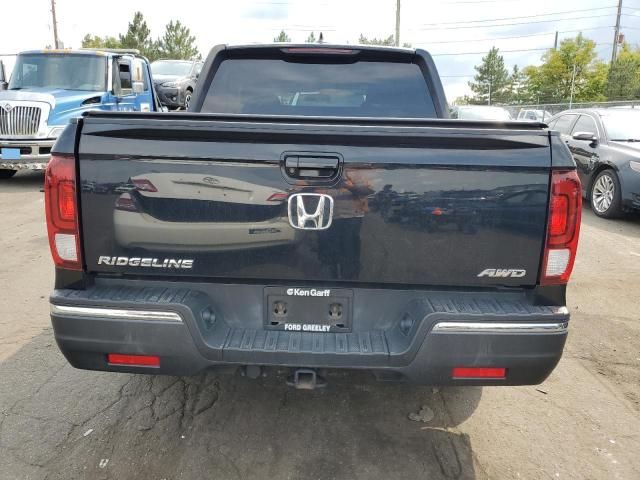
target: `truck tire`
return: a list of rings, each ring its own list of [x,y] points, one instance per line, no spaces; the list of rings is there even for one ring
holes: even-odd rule
[[[622,213],[621,202],[621,188],[619,180],[614,170],[607,169],[600,172],[596,177],[591,186],[590,199],[592,210],[597,216],[610,219],[619,217]]]
[[[185,94],[185,100],[184,109],[187,110],[189,109],[189,105],[190,105],[193,93],[190,89],[187,89],[187,90]]]
[[[17,172],[17,170],[0,169],[0,179],[8,179],[14,176]]]

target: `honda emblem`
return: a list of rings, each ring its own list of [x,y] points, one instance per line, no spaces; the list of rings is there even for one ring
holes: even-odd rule
[[[291,195],[288,199],[288,215],[290,224],[293,228],[305,230],[324,230],[329,228],[332,222],[334,202],[332,197],[325,194],[305,193]]]

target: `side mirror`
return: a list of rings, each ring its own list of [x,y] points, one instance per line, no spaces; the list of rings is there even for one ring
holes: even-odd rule
[[[130,63],[125,61],[121,61],[116,64],[117,68],[117,79],[116,84],[114,90],[115,95],[119,97],[130,95],[133,91],[133,80]]]
[[[586,141],[594,143],[596,143],[598,140],[597,136],[594,133],[590,132],[577,132],[572,135],[572,138],[575,140],[582,141]]]

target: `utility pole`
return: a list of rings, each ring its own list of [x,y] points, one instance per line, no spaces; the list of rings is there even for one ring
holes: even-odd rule
[[[573,68],[571,84],[570,96],[569,109],[573,109],[572,108],[574,93],[575,84],[576,70],[576,65],[574,62]]]
[[[619,40],[620,30],[621,11],[622,7],[622,0],[618,0],[617,16],[616,20],[614,37],[612,50],[611,63],[612,67],[616,59],[617,54],[618,38]]]
[[[401,0],[397,0],[396,3],[397,3],[396,8],[396,18],[395,37],[395,46],[398,47],[400,46],[400,8]]]
[[[59,48],[59,43],[57,27],[57,23],[55,5],[55,0],[51,0],[51,8],[53,24],[54,42],[54,48],[57,49]]]
[[[557,50],[558,42],[558,31],[556,31],[555,34],[554,46],[554,50]]]

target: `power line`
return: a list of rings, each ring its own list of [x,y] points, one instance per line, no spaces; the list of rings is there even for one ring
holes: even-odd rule
[[[467,55],[473,55],[486,54],[489,52],[486,50],[482,51],[476,52],[470,52],[440,53],[430,54],[433,56],[444,56]],[[542,48],[518,49],[506,50],[502,50],[498,49],[500,54],[507,53],[528,52],[533,51],[546,51],[552,49],[549,47]],[[598,43],[596,47],[608,46],[612,45],[612,43]]]
[[[465,39],[459,40],[435,41],[415,41],[412,43],[421,44],[436,44],[461,43],[487,41],[493,41],[507,39],[527,38],[555,34],[556,32],[560,34],[565,33],[570,33],[609,28],[614,28],[614,26],[601,26],[599,27],[593,27],[581,29],[543,32],[534,34],[510,36],[494,37]]]
[[[474,52],[468,52],[446,53],[440,53],[430,54],[433,56],[449,56],[466,55],[470,55],[487,54],[488,53],[485,49],[484,51]],[[551,49],[548,47],[543,48],[518,49],[510,50],[499,50],[499,54],[506,53],[526,52],[533,51],[545,51]]]
[[[612,6],[591,8],[578,10],[570,10],[559,12],[553,12],[541,14],[496,18],[477,20],[433,23],[427,24],[421,24],[422,26],[447,25],[452,25],[474,23],[494,22],[519,19],[534,18],[555,15],[563,15],[567,14],[580,13],[588,11],[605,10],[603,9],[617,8],[617,4]]]
[[[539,23],[543,23],[558,22],[576,20],[599,18],[605,17],[609,17],[612,15],[595,15],[591,16],[575,17],[560,19],[540,20],[536,21],[508,23],[491,25],[481,25],[459,26],[436,28],[426,27],[428,28],[414,28],[409,30],[417,30],[422,31],[427,30],[431,31],[446,30],[452,31],[450,30],[466,29],[470,28],[477,29],[521,25],[527,25]]]

